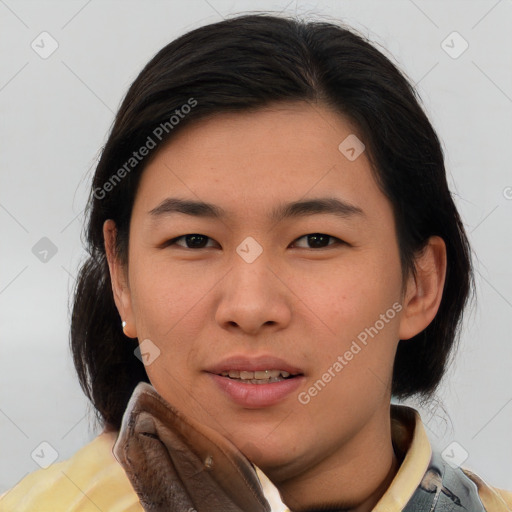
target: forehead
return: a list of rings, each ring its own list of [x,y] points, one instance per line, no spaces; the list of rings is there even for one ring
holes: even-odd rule
[[[167,197],[180,197],[219,205],[227,215],[244,212],[273,211],[281,204],[316,197],[334,196],[361,209],[385,207],[387,201],[376,184],[360,136],[351,122],[321,105],[302,103],[280,104],[253,112],[224,113],[194,122],[180,131],[155,154],[144,171],[135,204],[146,212],[151,211]]]

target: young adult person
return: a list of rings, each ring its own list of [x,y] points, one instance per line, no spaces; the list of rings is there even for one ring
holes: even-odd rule
[[[193,30],[167,45],[145,67],[130,88],[118,112],[92,183],[87,230],[89,257],[81,269],[73,310],[71,344],[80,382],[97,411],[105,431],[68,460],[29,475],[0,500],[0,510],[211,511],[257,511],[270,510],[259,481],[271,482],[290,511],[511,511],[512,495],[489,485],[466,468],[454,467],[432,450],[418,411],[403,405],[390,405],[391,396],[432,398],[445,372],[472,284],[470,247],[448,187],[440,142],[407,79],[381,52],[352,30],[333,23],[306,22],[268,15],[245,15]]]

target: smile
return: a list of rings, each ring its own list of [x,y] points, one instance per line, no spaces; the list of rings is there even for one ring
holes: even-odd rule
[[[240,381],[247,384],[262,384],[278,382],[295,376],[284,370],[273,370],[251,371],[228,370],[230,371],[224,371],[220,373],[221,376]]]

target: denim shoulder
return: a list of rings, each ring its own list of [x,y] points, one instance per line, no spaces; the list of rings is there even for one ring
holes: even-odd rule
[[[454,467],[446,462],[438,452],[434,452],[427,470],[420,484],[402,512],[512,512],[512,493],[492,488],[479,477],[470,471],[460,467]]]

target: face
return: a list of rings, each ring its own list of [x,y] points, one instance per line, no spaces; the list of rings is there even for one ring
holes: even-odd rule
[[[357,132],[348,121],[324,107],[301,103],[277,106],[251,113],[222,114],[186,127],[155,155],[144,171],[134,204],[129,235],[129,262],[116,279],[116,300],[129,335],[138,338],[149,354],[146,370],[153,386],[169,402],[192,417],[221,432],[276,481],[342,453],[354,458],[364,440],[385,435],[375,425],[389,413],[391,377],[396,347],[405,330],[400,259],[391,204],[376,185],[364,150],[355,160],[352,150],[340,151],[340,143]],[[185,207],[170,199],[214,205],[214,209]],[[256,383],[253,379],[278,375],[263,370],[286,371],[273,382]]]

